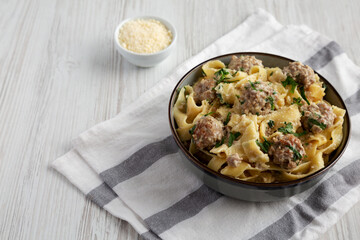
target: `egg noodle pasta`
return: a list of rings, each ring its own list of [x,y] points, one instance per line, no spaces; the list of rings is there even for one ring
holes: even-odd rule
[[[210,61],[202,65],[202,77],[192,86],[188,85],[178,90],[178,96],[174,106],[173,116],[177,125],[177,133],[183,143],[188,147],[191,154],[211,169],[227,176],[246,181],[269,183],[290,181],[305,177],[325,167],[328,162],[329,156],[341,143],[343,136],[342,130],[345,110],[331,105],[323,99],[325,95],[325,87],[311,68],[298,62],[290,63],[288,67],[281,69],[277,67],[273,68],[264,67],[261,61],[251,56],[232,57],[228,66],[218,60]]]

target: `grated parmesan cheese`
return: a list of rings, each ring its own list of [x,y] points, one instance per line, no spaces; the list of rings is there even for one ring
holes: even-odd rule
[[[153,53],[158,52],[164,49],[170,45],[172,41],[172,33],[168,30],[164,24],[159,21],[152,19],[135,19],[137,20],[132,20],[125,23],[120,30],[118,38],[121,45],[126,49],[133,52],[140,53]]]

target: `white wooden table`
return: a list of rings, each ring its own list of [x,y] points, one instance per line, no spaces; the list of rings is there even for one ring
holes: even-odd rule
[[[134,100],[180,63],[195,54],[243,21],[249,13],[260,7],[270,12],[283,24],[305,24],[337,41],[356,64],[360,65],[360,14],[360,2],[356,0],[340,1],[336,0],[276,1],[263,0],[247,1],[218,1],[214,0],[186,1],[177,0],[127,1],[113,0],[109,1],[33,0],[1,0],[0,5],[0,199],[0,239],[137,239],[138,235],[130,225],[112,216],[92,203],[63,177],[48,166],[50,162],[70,149],[72,139],[95,124],[115,116],[123,107]],[[167,61],[154,68],[140,69],[123,60],[115,50],[112,37],[116,25],[124,18],[144,14],[163,17],[173,23],[178,31],[178,44],[176,50]],[[360,239],[360,202],[324,235],[321,239]]]

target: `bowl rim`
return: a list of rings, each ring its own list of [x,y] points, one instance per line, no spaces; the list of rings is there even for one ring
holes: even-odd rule
[[[131,54],[137,56],[154,56],[159,55],[169,50],[174,46],[177,39],[177,33],[176,29],[174,25],[168,21],[162,18],[154,16],[146,15],[142,16],[138,16],[127,18],[121,21],[117,26],[114,33],[114,38],[116,45],[117,46],[122,50],[129,54]],[[165,48],[157,52],[151,53],[139,53],[131,51],[127,49],[122,46],[121,45],[118,39],[120,28],[126,23],[133,20],[137,20],[138,19],[153,19],[158,21],[165,25],[166,28],[171,31],[172,35],[172,40],[170,44]]]
[[[178,82],[175,86],[170,96],[168,108],[168,115],[169,123],[173,138],[180,149],[186,156],[187,160],[188,160],[194,165],[205,173],[220,180],[224,180],[229,183],[237,185],[241,185],[245,187],[252,187],[264,189],[272,189],[288,187],[293,186],[307,182],[323,174],[335,165],[337,161],[341,158],[347,147],[350,139],[351,125],[350,119],[349,115],[348,110],[344,101],[340,95],[330,82],[320,74],[314,70],[314,71],[326,85],[329,85],[333,89],[335,94],[338,98],[343,106],[346,112],[344,118],[348,126],[347,130],[344,137],[346,137],[341,141],[345,141],[344,145],[339,154],[333,161],[323,168],[303,178],[295,180],[285,182],[273,183],[258,183],[245,181],[238,179],[233,178],[222,174],[209,168],[194,157],[183,145],[172,123],[173,118],[171,113],[173,100],[178,88],[187,77],[194,71],[199,67],[205,63],[212,60],[216,60],[220,58],[235,55],[237,56],[242,55],[254,55],[252,54],[268,56],[278,58],[291,62],[295,62],[295,60],[285,57],[278,55],[268,53],[260,52],[234,52],[210,58],[200,63],[187,72]]]

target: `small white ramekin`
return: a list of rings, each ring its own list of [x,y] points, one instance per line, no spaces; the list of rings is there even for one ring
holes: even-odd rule
[[[128,61],[133,64],[137,66],[144,67],[151,67],[156,65],[162,61],[169,56],[174,47],[176,43],[177,37],[177,33],[175,27],[167,21],[163,19],[158,17],[148,16],[140,16],[126,19],[121,22],[117,27],[114,34],[115,46],[119,53]],[[159,21],[165,25],[171,32],[173,38],[171,44],[166,48],[158,52],[154,53],[136,53],[128,50],[121,46],[118,39],[119,32],[122,26],[127,22],[136,19],[154,19]]]

